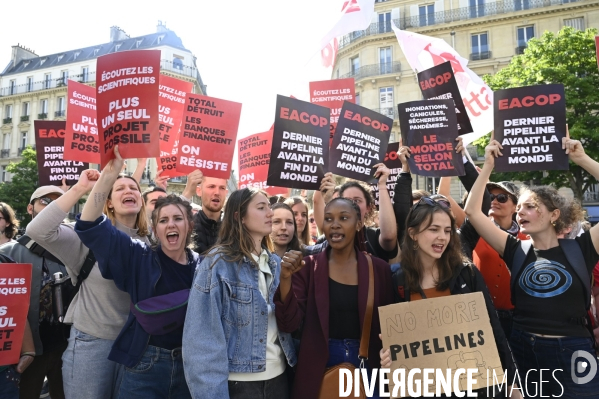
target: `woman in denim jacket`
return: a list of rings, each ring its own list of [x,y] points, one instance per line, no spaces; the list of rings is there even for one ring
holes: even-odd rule
[[[279,284],[281,259],[271,251],[272,212],[266,192],[246,188],[232,193],[227,203],[217,243],[198,267],[189,300],[183,339],[183,355],[185,376],[193,398],[263,398],[284,399],[288,397],[288,388],[286,371],[287,365],[295,366],[296,358],[291,335],[278,330],[274,310],[273,296]],[[298,267],[301,262],[301,253],[294,251],[284,254],[283,261],[289,267]]]

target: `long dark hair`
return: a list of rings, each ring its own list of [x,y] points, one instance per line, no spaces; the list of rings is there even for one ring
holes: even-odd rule
[[[268,194],[264,191],[253,188],[244,188],[233,192],[230,196],[224,211],[222,223],[217,241],[213,248],[217,250],[212,255],[220,254],[226,262],[242,262],[245,257],[256,267],[258,267],[252,256],[254,248],[254,244],[249,231],[246,226],[242,223],[242,219],[246,216],[249,204],[254,197],[258,194],[263,194],[268,201]],[[271,251],[273,250],[272,241],[268,233],[263,239],[261,245]]]
[[[294,230],[292,240],[286,245],[289,250],[301,251],[301,245],[299,239],[297,235],[297,228],[295,218],[291,207],[284,203],[276,203],[271,206],[271,208],[274,212],[277,209],[284,209],[290,212],[293,222],[294,226]]]
[[[4,234],[6,238],[11,239],[15,237],[18,232],[19,222],[16,217],[14,211],[12,207],[6,203],[0,201],[0,212],[6,223]]]
[[[413,292],[417,292],[420,287],[421,278],[423,274],[423,268],[418,255],[418,247],[416,242],[412,239],[412,235],[415,235],[427,229],[432,223],[434,214],[439,212],[445,214],[450,218],[451,226],[450,238],[446,248],[441,257],[436,262],[439,274],[436,288],[441,291],[449,288],[449,283],[456,271],[460,269],[463,264],[465,259],[462,254],[459,236],[456,231],[456,222],[450,210],[440,205],[420,204],[413,207],[408,215],[406,223],[406,233],[402,244],[401,259],[401,266],[404,271],[408,288]],[[410,228],[414,230],[411,235],[409,232]]]
[[[350,205],[351,208],[355,211],[357,218],[358,222],[362,222],[361,216],[361,212],[359,207],[356,203],[349,199],[341,197],[338,197],[333,199],[326,205],[324,210],[325,214],[327,209],[333,204],[337,202],[343,202]],[[361,251],[366,251],[365,243],[362,238],[362,234],[363,229],[360,229],[360,231],[355,231],[354,241],[354,245]]]
[[[292,208],[296,205],[301,204],[305,207],[306,211],[306,223],[303,232],[299,235],[300,240],[303,244],[308,245],[311,243],[310,231],[309,226],[309,220],[308,222],[309,216],[310,208],[308,203],[301,197],[296,196],[287,199],[283,202]],[[297,231],[297,224],[296,226],[296,233]],[[293,210],[292,213],[293,215]],[[295,215],[294,218],[295,220]]]

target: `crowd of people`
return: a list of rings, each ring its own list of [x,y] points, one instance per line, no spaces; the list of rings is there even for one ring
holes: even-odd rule
[[[580,204],[559,194],[553,187],[518,187],[512,182],[489,182],[495,159],[503,154],[501,144],[493,140],[487,147],[483,169],[479,170],[464,157],[466,175],[460,178],[469,196],[461,205],[450,196],[446,179],[435,194],[412,189],[408,147],[401,147],[398,154],[402,164],[392,199],[386,186],[390,171],[383,163],[374,166],[378,187],[378,211],[370,187],[352,179],[340,185],[328,172],[309,203],[305,197],[271,197],[261,189],[243,188],[228,194],[226,180],[204,176],[198,169],[190,174],[182,195],[168,194],[165,178],[157,177],[156,186],[142,192],[137,171],[131,176],[121,175],[124,163],[115,145],[115,158],[101,171],[85,170],[73,187],[40,186],[32,193],[27,210],[31,218],[24,235],[18,237],[18,219],[9,204],[0,203],[0,254],[15,262],[33,264],[29,312],[19,363],[0,366],[0,399],[37,399],[46,379],[52,399],[169,398],[323,398],[323,377],[327,369],[346,363],[370,370],[392,366],[390,350],[382,345],[378,306],[477,292],[483,293],[497,351],[509,382],[497,397],[527,398],[544,380],[543,395],[599,397],[599,375],[584,385],[573,382],[572,354],[581,350],[595,360],[599,332],[594,297],[599,291],[592,276],[599,273],[599,227],[586,225]],[[561,145],[572,161],[599,179],[599,164],[586,155],[580,142],[566,138]],[[70,277],[64,312],[56,304],[53,288],[55,273]],[[85,203],[74,224],[66,220],[71,209],[85,197]],[[554,379],[542,378],[541,369],[553,370]],[[465,151],[458,138],[456,153]]]

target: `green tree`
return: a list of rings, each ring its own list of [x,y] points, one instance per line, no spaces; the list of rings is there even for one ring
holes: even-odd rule
[[[557,33],[546,32],[539,38],[530,39],[524,54],[513,57],[509,65],[494,75],[487,75],[483,77],[492,90],[534,85],[562,83],[565,88],[567,110],[566,115],[571,137],[581,141],[586,152],[592,159],[599,159],[599,72],[596,58],[594,37],[597,33],[597,29],[577,30],[570,27],[565,27]],[[577,165],[570,163],[569,171],[546,171],[511,173],[496,173],[491,177],[495,181],[507,180],[532,181],[538,184],[547,184],[557,187],[570,187],[577,199],[582,200],[583,193],[593,184],[598,183],[594,178]],[[490,134],[474,143],[483,148],[489,143]]]
[[[14,209],[21,224],[21,227],[25,227],[31,219],[27,211],[27,207],[30,197],[37,187],[38,183],[38,171],[36,153],[31,147],[27,147],[21,154],[22,160],[16,163],[10,163],[7,167],[7,171],[13,174],[11,182],[7,182],[0,184],[0,201],[7,203]]]

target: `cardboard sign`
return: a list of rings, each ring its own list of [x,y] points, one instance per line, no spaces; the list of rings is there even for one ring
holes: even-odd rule
[[[390,170],[390,173],[388,177],[386,186],[392,203],[394,203],[395,186],[397,178],[402,169],[402,165],[398,155],[399,149],[399,142],[388,144],[385,156],[383,162]],[[378,182],[370,183],[371,189],[375,196],[375,204],[378,210],[379,204],[379,197]]]
[[[310,102],[322,106],[327,107],[331,110],[330,117],[330,144],[334,135],[344,101],[355,103],[355,83],[354,78],[347,78],[313,82],[309,82],[310,96]]]
[[[160,75],[159,82],[159,106],[158,113],[159,123],[158,127],[160,140],[160,149],[161,153],[171,154],[179,137],[179,133],[185,107],[185,102],[187,93],[191,92],[193,87],[193,83],[184,81],[164,75]]]
[[[277,99],[275,120],[267,182],[268,185],[273,186],[315,190],[319,189],[321,180],[328,169],[329,151],[328,145],[329,141],[330,109],[299,100],[278,95]]]
[[[17,364],[20,358],[21,349],[30,301],[30,293],[32,270],[32,264],[4,263],[0,263],[0,270],[0,365],[8,365]]]
[[[448,61],[418,73],[418,80],[420,88],[424,98],[429,100],[436,99],[450,99],[454,101],[459,135],[474,132],[469,118],[454,75],[451,63]]]
[[[347,102],[346,101],[343,106],[331,147],[329,157],[330,167],[329,171],[338,175],[371,183],[376,181],[373,176],[375,172],[374,165],[381,162],[384,158],[393,123],[392,119],[364,107]]]
[[[552,84],[515,88],[496,91],[494,101],[494,118],[495,130],[494,137],[503,145],[502,156],[495,159],[495,172],[559,170],[569,170],[569,164],[568,157],[562,147],[562,138],[566,136],[566,108],[564,88],[562,84]]]
[[[403,141],[410,149],[412,155],[408,159],[411,172],[418,175],[439,177],[444,176],[461,176],[465,174],[464,167],[461,154],[455,152],[455,140],[458,136],[455,108],[453,100],[426,100],[403,103],[398,105],[400,125]]]
[[[226,179],[230,177],[231,164],[234,152],[242,105],[235,102],[189,93],[186,98],[185,112],[178,145],[179,149],[177,171],[188,174],[197,169],[201,170],[204,176]]]
[[[38,173],[38,186],[51,185],[61,186],[63,178],[66,179],[67,185],[72,186],[78,181],[81,172],[89,168],[89,163],[67,160],[63,160],[65,139],[66,133],[66,121],[55,121],[35,120],[34,125]]]
[[[74,81],[68,80],[68,98],[64,155],[63,159],[100,164],[100,147],[98,132],[96,113],[96,88]]]
[[[97,74],[96,78],[97,98],[97,117],[100,122],[100,144],[101,164],[103,168],[108,161],[114,157],[113,149],[115,145],[119,145],[120,154],[124,159],[131,158],[150,158],[159,156],[158,109],[160,62],[160,50],[138,50],[119,52],[99,57],[97,61]]]
[[[270,186],[267,184],[268,172],[270,161],[270,153],[272,145],[272,138],[274,130],[274,125],[269,131],[248,136],[238,141],[239,189],[247,188],[258,188],[264,190],[271,196],[288,194],[288,188]]]
[[[445,376],[450,369],[452,383],[455,371],[459,369],[479,369],[473,376],[477,383],[471,389],[478,389],[493,385],[493,372],[501,382],[504,373],[498,353],[483,294],[479,292],[448,296],[402,303],[379,307],[383,347],[390,348],[392,360],[391,371],[402,367],[407,375],[411,369],[417,368],[421,369],[430,368],[442,370]],[[466,392],[466,374],[461,374],[460,379],[460,389]],[[435,378],[429,386],[429,392],[435,392]],[[390,378],[390,391],[393,391],[393,382]],[[487,381],[487,372],[490,377]]]

